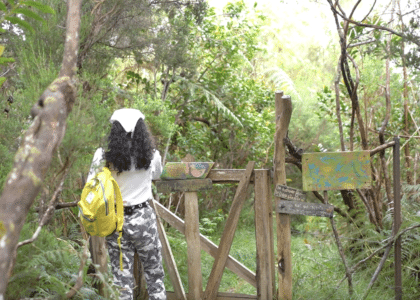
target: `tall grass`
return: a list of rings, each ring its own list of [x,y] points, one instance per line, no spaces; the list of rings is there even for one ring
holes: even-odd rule
[[[373,274],[382,255],[382,252],[367,262],[353,274],[354,293],[350,296],[343,265],[327,218],[296,216],[292,216],[292,241],[291,239],[293,299],[312,299],[345,300],[362,299]],[[83,244],[75,223],[69,230],[68,238],[63,237],[59,221],[43,230],[38,240],[32,244],[19,248],[16,265],[8,287],[6,299],[14,299],[40,297],[51,299],[63,297],[76,280]],[[359,231],[345,223],[339,218],[335,216],[348,263],[350,267],[382,245],[389,232],[378,233],[374,231]],[[244,205],[242,210],[230,253],[236,259],[254,272],[256,271],[256,257],[254,211],[252,199],[248,199]],[[420,299],[419,267],[420,255],[420,238],[417,229],[403,235],[403,299]],[[366,299],[390,300],[395,298],[394,289],[394,276],[393,253],[391,252],[377,281],[373,286]],[[187,244],[183,235],[172,228],[167,228],[167,234],[185,291],[188,292],[188,267]],[[209,239],[218,244],[222,235],[227,215],[220,209],[200,212],[201,230]],[[219,291],[255,295],[257,289],[225,268]],[[411,189],[403,199],[404,228],[415,224],[420,206],[415,188]],[[84,286],[74,299],[100,299],[91,276],[87,276],[85,271]],[[201,251],[202,261],[203,291],[206,287],[214,260],[210,255]],[[29,238],[36,228],[36,214],[32,214],[32,219],[28,219],[22,232],[21,240]],[[174,290],[167,275],[164,281],[168,290]],[[112,275],[104,274],[108,284],[112,286]],[[388,212],[384,220],[392,220]],[[275,219],[272,226],[276,227]]]

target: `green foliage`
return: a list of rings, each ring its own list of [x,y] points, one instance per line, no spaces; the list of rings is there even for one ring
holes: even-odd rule
[[[17,259],[13,274],[9,281],[6,298],[11,299],[41,297],[54,297],[54,299],[65,297],[65,295],[75,283],[78,276],[78,271],[80,263],[81,249],[77,243],[71,241],[58,238],[51,232],[47,230],[43,230],[36,241],[31,244],[25,245],[18,249]],[[21,240],[30,238],[34,230],[34,226],[30,224],[25,224],[20,239]],[[85,288],[75,299],[95,299],[87,297],[87,292],[93,291]],[[85,276],[85,282],[87,283],[91,280]]]
[[[66,135],[54,158],[36,205],[49,199],[56,187],[65,161],[73,162],[60,199],[67,202],[77,201],[95,149],[106,144],[110,116],[113,110],[126,106],[140,109],[144,114],[161,152],[168,150],[166,160],[178,161],[188,153],[203,161],[215,161],[218,168],[243,168],[249,160],[255,160],[258,168],[271,168],[275,125],[274,91],[281,89],[292,96],[294,108],[288,136],[304,151],[333,151],[338,149],[334,93],[331,85],[339,52],[333,44],[321,44],[309,37],[307,23],[286,22],[287,15],[283,16],[283,25],[273,29],[268,11],[263,14],[256,6],[250,8],[242,1],[229,3],[222,18],[204,2],[184,3],[177,7],[164,4],[144,7],[137,1],[125,1],[123,6],[117,6],[116,23],[108,22],[94,29],[93,1],[84,1],[81,37],[85,53],[78,79],[78,98],[67,120]],[[30,123],[29,112],[36,99],[57,76],[62,58],[65,11],[65,0],[13,1],[12,6],[0,2],[0,8],[14,24],[26,29],[24,34],[5,33],[7,53],[0,57],[0,63],[7,64],[15,60],[16,68],[9,76],[5,94],[13,94],[15,102],[7,105],[11,112],[0,115],[0,185],[4,182],[13,162],[13,155],[20,143],[20,136]],[[19,249],[18,262],[8,293],[14,297],[49,297],[63,295],[74,282],[79,262],[81,247],[70,240],[80,241],[79,226],[74,220],[77,210],[52,221],[48,232],[43,232],[39,242]],[[303,217],[293,219],[293,236],[292,241],[294,294],[296,299],[350,299],[345,283],[336,289],[336,284],[345,276],[327,218]],[[350,50],[361,69],[359,101],[372,130],[379,129],[385,113],[383,91],[379,83],[384,82],[384,35],[372,32],[378,42],[361,49]],[[390,233],[392,214],[387,212],[384,219],[385,229],[379,234],[362,212],[356,224],[349,224],[340,217],[336,218],[349,262],[355,263],[382,245]],[[218,241],[229,209],[229,201],[235,193],[235,186],[225,185],[206,193],[200,201],[200,230],[214,241]],[[231,254],[253,271],[256,267],[255,238],[252,201],[247,201],[242,212]],[[407,297],[418,298],[419,238],[416,233],[404,235],[403,252],[405,265],[403,279]],[[401,77],[396,73],[392,77],[392,116],[387,131],[395,136],[401,132],[404,124]],[[186,243],[180,234],[168,229],[168,236],[183,282],[188,283]],[[379,254],[355,274],[355,298],[362,295],[380,258]],[[384,298],[383,293],[392,294],[392,258],[371,293],[371,299]],[[226,270],[221,287],[223,291],[256,294],[255,289]],[[404,205],[404,216],[409,216],[403,228],[418,221],[412,212],[419,210],[415,204],[416,191],[407,190]],[[344,86],[340,83],[340,103],[344,127],[349,129],[351,108]],[[77,297],[81,299],[94,298],[90,277],[85,277],[84,288]],[[203,252],[203,278],[208,279],[214,259]],[[299,188],[301,174],[288,166],[288,178],[294,187]],[[353,42],[368,30],[357,26],[351,28],[348,38]],[[106,0],[98,13],[101,17],[110,12],[115,2]],[[336,206],[345,209],[338,193],[330,201]],[[34,230],[27,222],[22,239]],[[380,19],[368,18],[366,22],[379,25]],[[56,239],[62,234],[67,234],[69,241]],[[395,37],[392,42],[396,47],[402,41]],[[412,107],[417,88],[413,85]],[[61,224],[64,220],[70,223],[65,229]],[[297,18],[297,14],[289,13],[292,18]],[[168,275],[165,283],[170,287]],[[410,130],[415,131],[413,123]]]
[[[6,13],[0,18],[0,24],[4,24],[5,19],[11,23],[19,26],[25,29],[29,32],[35,33],[35,29],[26,21],[21,17],[17,17],[13,15],[20,15],[41,22],[45,22],[44,18],[30,8],[34,8],[39,11],[46,14],[55,14],[54,10],[49,6],[38,2],[32,1],[19,1],[15,4],[14,1],[9,1],[9,8],[2,2],[0,2],[0,9]]]
[[[227,216],[228,215],[224,214],[222,209],[218,209],[218,210],[209,211],[206,215],[205,217],[200,218],[200,233],[204,234],[205,235],[210,235],[215,233],[219,226],[223,222],[224,222]]]
[[[38,3],[34,6],[33,3],[35,1],[20,1],[16,4],[12,1],[9,2],[10,5],[9,10],[3,2],[0,2],[0,10],[5,12],[0,19],[0,31],[4,33],[6,31],[4,27],[5,21],[18,26],[25,29],[29,32],[35,32],[34,28],[28,22],[23,19],[25,17],[35,20],[39,22],[45,22],[44,18],[29,8],[33,6],[42,12],[47,13],[54,13],[53,9],[49,6]],[[7,57],[0,57],[0,61],[0,65],[4,65],[15,62],[15,58]],[[3,85],[6,80],[6,77],[0,77],[0,86]],[[4,46],[0,44],[0,56],[2,56],[4,50]]]

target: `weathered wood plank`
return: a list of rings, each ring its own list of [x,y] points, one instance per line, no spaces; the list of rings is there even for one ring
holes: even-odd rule
[[[243,175],[246,170],[244,169],[211,169],[209,173],[207,177],[207,178],[211,179],[214,183],[231,183],[240,182],[240,181],[243,177]],[[251,183],[255,182],[254,181],[254,174],[252,174],[250,180]]]
[[[160,215],[155,204],[158,201],[152,200],[149,202],[155,211],[157,216],[157,222],[160,240],[161,240],[163,258],[164,258],[171,282],[174,288],[174,291],[177,298],[175,299],[185,300],[186,296],[173,255],[162,223],[160,219]]]
[[[158,192],[162,193],[181,192],[193,192],[198,191],[207,190],[212,188],[212,183],[211,179],[205,178],[207,179],[196,179],[174,180],[160,180],[154,181]]]
[[[267,299],[273,299],[273,284],[275,279],[274,274],[274,255],[272,229],[273,225],[272,220],[272,212],[271,195],[269,171],[267,170],[255,170],[255,200],[254,204],[255,214],[255,225],[257,261],[257,291],[258,299],[262,300]]]
[[[238,183],[241,179],[242,178],[245,171],[245,169],[211,169],[207,177],[207,179],[211,179],[213,183],[220,183],[218,184],[227,183]],[[250,184],[254,183],[254,174],[252,174],[250,180]],[[152,182],[156,183],[162,180],[155,180]]]
[[[229,256],[226,263],[226,268],[227,268],[249,283],[256,288],[256,277],[255,273],[250,270],[245,266],[231,256]],[[174,214],[161,204],[155,201],[155,205],[161,217],[173,227],[185,235],[185,225],[184,221]],[[201,249],[205,251],[209,254],[214,258],[216,257],[218,248],[214,243],[204,236],[200,234]]]
[[[299,201],[277,200],[276,209],[277,213],[287,214],[304,215],[313,216],[326,217],[330,218],[333,217],[334,206],[332,205],[317,203],[311,203]]]
[[[286,214],[276,214],[277,232],[277,252],[278,278],[278,286],[277,299],[282,300],[292,300],[292,266],[291,243],[290,215]],[[283,96],[283,92],[276,92],[275,96],[276,116],[275,150],[274,153],[274,185],[286,185],[285,156],[286,149],[283,141],[286,136],[292,113],[292,105],[291,98],[287,96]]]
[[[218,300],[237,300],[241,299],[245,300],[250,299],[257,299],[257,296],[255,295],[237,294],[233,293],[229,293],[219,292],[216,297],[215,299]],[[167,291],[167,300],[178,300],[173,292],[169,291]]]
[[[280,185],[277,185],[274,192],[274,196],[278,197],[282,199],[290,200],[295,201],[303,201],[306,199],[306,195],[303,191],[279,184]]]
[[[239,218],[240,212],[243,204],[246,198],[246,195],[250,180],[251,174],[253,173],[255,162],[249,162],[243,177],[239,184],[234,198],[232,204],[220,242],[217,255],[211,271],[204,295],[204,299],[210,300],[215,299],[220,285],[221,279],[229,253]]]
[[[197,193],[195,192],[185,192],[185,234],[187,243],[188,265],[188,278],[189,290],[188,299],[191,300],[201,299],[202,293],[202,284],[201,261],[200,237],[199,228],[199,215]]]

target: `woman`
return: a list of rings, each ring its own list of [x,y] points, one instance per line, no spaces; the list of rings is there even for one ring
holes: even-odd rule
[[[148,200],[152,199],[152,179],[158,179],[162,171],[161,157],[154,145],[153,139],[144,122],[145,117],[139,110],[126,108],[115,111],[111,117],[112,128],[108,140],[108,151],[104,152],[101,148],[96,151],[89,176],[93,176],[103,161],[111,171],[112,175],[120,187],[124,206],[124,220],[122,240],[123,272],[120,268],[120,251],[117,241],[119,233],[115,232],[106,238],[115,284],[120,287],[120,300],[133,299],[134,279],[133,275],[134,263],[134,253],[137,252],[142,263],[150,300],[166,299],[166,293],[164,285],[164,273],[162,265],[161,246],[158,234],[155,211],[148,205]]]

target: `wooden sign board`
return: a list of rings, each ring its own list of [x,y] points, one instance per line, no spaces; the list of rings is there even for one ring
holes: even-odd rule
[[[310,216],[329,217],[329,218],[333,217],[334,206],[325,204],[311,203],[297,201],[277,200],[276,211],[283,214],[289,214],[306,215]]]
[[[181,192],[193,192],[198,191],[207,190],[212,188],[212,180],[207,178],[205,179],[196,179],[174,180],[158,180],[154,182],[156,186],[158,192],[162,193]]]
[[[281,198],[281,199],[297,201],[304,201],[306,197],[306,195],[303,191],[292,188],[287,186],[281,185],[277,185],[274,194],[277,197]]]
[[[370,155],[370,151],[359,151],[355,152],[338,152],[330,153],[326,152],[318,153],[305,153],[302,157],[302,168],[303,190],[306,191],[344,190],[369,188],[371,185],[371,176]]]
[[[165,164],[165,165],[162,171],[160,178],[164,180],[169,180],[190,179],[201,179],[206,178],[214,164],[214,162],[169,162]]]

